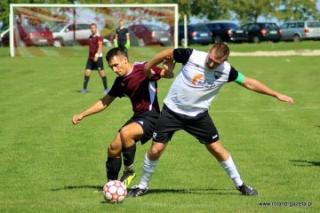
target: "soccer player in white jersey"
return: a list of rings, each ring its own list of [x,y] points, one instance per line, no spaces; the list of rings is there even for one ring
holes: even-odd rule
[[[145,194],[148,190],[149,181],[154,171],[160,157],[174,133],[178,130],[182,129],[189,133],[199,140],[199,142],[205,145],[207,149],[219,162],[241,194],[250,196],[259,194],[256,190],[244,183],[229,152],[222,146],[217,129],[208,113],[208,109],[222,86],[227,83],[233,81],[247,89],[276,98],[281,101],[291,104],[295,101],[290,97],[275,91],[271,89],[259,81],[243,75],[233,67],[230,64],[227,60],[230,52],[228,46],[223,43],[216,44],[207,52],[198,51],[194,49],[187,49],[181,48],[164,50],[158,54],[150,61],[148,65],[153,66],[159,64],[165,59],[170,59],[183,64],[181,71],[177,76],[172,85],[164,101],[164,105],[161,114],[154,131],[153,138],[153,142],[144,159],[143,173],[139,184],[133,187],[129,192],[129,196],[135,197]],[[150,67],[145,67],[145,73],[150,72]]]

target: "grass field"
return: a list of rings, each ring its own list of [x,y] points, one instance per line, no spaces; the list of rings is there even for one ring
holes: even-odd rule
[[[234,188],[232,183],[219,165],[196,140],[184,132],[177,132],[162,158],[152,179],[150,193],[144,197],[126,199],[122,205],[113,205],[105,203],[100,190],[105,181],[104,163],[106,158],[106,148],[118,129],[131,116],[131,105],[126,98],[116,100],[108,110],[86,119],[78,126],[71,126],[71,116],[81,111],[102,96],[102,85],[97,74],[93,73],[89,86],[90,92],[85,95],[78,93],[82,83],[82,72],[87,54],[85,49],[77,48],[65,55],[49,54],[53,57],[19,57],[12,59],[6,56],[8,49],[0,49],[0,99],[1,103],[0,124],[0,212],[178,212],[320,212],[320,142],[320,89],[320,62],[319,57],[234,57],[230,58],[231,63],[245,74],[258,79],[275,89],[294,97],[296,103],[290,106],[274,99],[245,90],[233,83],[225,86],[209,111],[218,127],[224,146],[230,150],[244,180],[259,190],[259,197],[242,197]],[[162,48],[130,49],[130,60],[145,60],[150,58]],[[139,180],[144,154],[150,144],[138,147],[136,158],[136,166]],[[160,90],[159,98],[162,102],[172,80],[162,80],[159,86]],[[109,85],[116,76],[108,68]],[[249,49],[257,50],[252,47],[248,45]],[[296,206],[305,204],[310,206]],[[246,49],[244,44],[241,48]]]

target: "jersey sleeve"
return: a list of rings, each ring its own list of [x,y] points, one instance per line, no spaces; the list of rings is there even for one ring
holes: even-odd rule
[[[174,60],[179,63],[186,64],[190,57],[193,51],[193,49],[189,48],[176,48],[175,50],[174,48],[173,54]]]
[[[112,87],[108,93],[108,95],[112,96],[113,97],[120,97],[120,98],[124,96],[123,90],[121,84],[122,78],[118,77],[114,82]]]
[[[236,80],[238,76],[238,72],[235,68],[231,66],[230,72],[229,73],[228,82],[231,82]]]
[[[160,79],[161,77],[161,70],[162,70],[161,68],[157,66],[153,66],[151,69],[152,76],[151,76],[150,80],[156,81]]]

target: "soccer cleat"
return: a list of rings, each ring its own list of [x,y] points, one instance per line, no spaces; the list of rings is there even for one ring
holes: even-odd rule
[[[132,182],[136,175],[134,171],[135,170],[128,170],[130,169],[126,170],[123,173],[122,178],[121,176],[120,181],[124,183],[124,185],[128,188]]]
[[[240,187],[237,187],[237,188],[241,193],[243,195],[250,196],[254,196],[258,195],[258,192],[253,188],[243,183]]]
[[[131,197],[136,197],[141,196],[147,193],[148,189],[149,188],[145,188],[145,189],[139,187],[139,185],[137,185],[133,186],[128,192],[128,195],[126,196]]]
[[[81,88],[80,93],[85,94],[89,91],[86,89],[82,89]]]

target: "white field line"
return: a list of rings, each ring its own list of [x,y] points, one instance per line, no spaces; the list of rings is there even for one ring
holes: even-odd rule
[[[320,56],[320,50],[289,50],[285,51],[264,51],[246,52],[233,52],[231,51],[230,55],[233,56],[271,56],[275,57],[282,56]]]
[[[215,113],[250,113],[255,112],[253,113],[260,112],[282,112],[297,111],[301,112],[304,111],[308,111],[319,110],[320,108],[320,104],[319,106],[309,107],[296,107],[292,108],[289,106],[285,109],[261,109],[243,110],[216,110],[212,109],[212,112]]]

